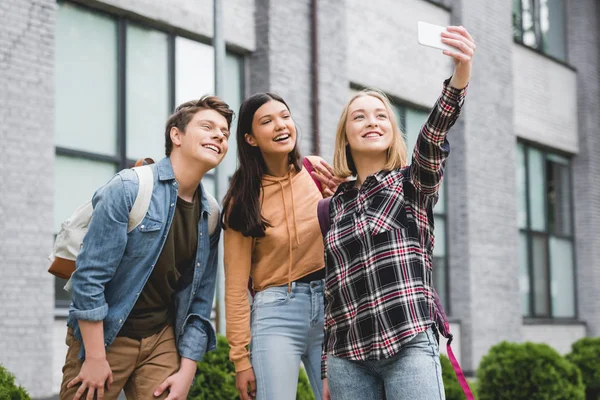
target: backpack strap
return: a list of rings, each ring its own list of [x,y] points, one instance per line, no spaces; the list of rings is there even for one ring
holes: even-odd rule
[[[323,189],[321,182],[312,176],[312,172],[316,171],[315,170],[312,163],[309,158],[310,157],[304,157],[302,163],[313,180],[315,184],[321,193]]]
[[[209,236],[213,234],[217,227],[218,221],[219,223],[220,209],[218,203],[214,197],[209,194],[205,192],[205,195],[209,203],[210,207],[210,213],[208,219]]]
[[[154,182],[154,178],[152,169],[148,164],[143,166],[132,168],[138,176],[139,182],[139,186],[138,193],[135,200],[129,215],[128,226],[128,233],[134,230],[142,221],[147,213],[152,196]]]
[[[317,212],[319,223],[320,229],[324,239],[327,234],[331,225],[330,212],[329,208],[331,199],[331,197],[322,199],[318,203]]]

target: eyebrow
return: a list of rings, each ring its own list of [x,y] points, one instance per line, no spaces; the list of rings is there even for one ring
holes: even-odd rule
[[[363,109],[359,109],[352,111],[351,115],[352,114],[353,114],[357,112],[363,112],[364,114],[365,110]],[[384,108],[379,108],[375,109],[376,112],[380,112],[381,111],[386,112],[388,111]]]
[[[266,117],[268,117],[272,118],[272,115],[274,114],[267,114],[265,115],[264,115],[260,117],[259,116],[259,120],[261,120]],[[280,111],[279,114],[289,113],[291,112],[287,109],[284,109]]]

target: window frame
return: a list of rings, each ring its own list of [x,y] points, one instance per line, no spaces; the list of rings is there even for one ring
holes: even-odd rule
[[[575,68],[568,63],[568,55],[569,51],[567,37],[568,30],[567,11],[567,2],[563,0],[563,8],[564,46],[564,59],[555,56],[545,52],[542,47],[543,45],[543,39],[540,24],[540,0],[531,0],[533,9],[532,12],[533,17],[534,33],[536,37],[536,46],[532,46],[528,45],[523,42],[523,33],[524,33],[522,21],[523,9],[523,0],[513,0],[518,1],[519,9],[518,7],[519,19],[516,18],[514,6],[512,12],[513,40],[516,43],[526,48],[569,68],[575,71]],[[518,20],[521,25],[516,25]]]
[[[87,12],[109,18],[115,22],[117,47],[116,46],[117,80],[116,101],[115,105],[117,113],[116,134],[116,150],[114,155],[108,155],[54,145],[55,155],[69,158],[103,162],[112,165],[116,171],[132,167],[137,160],[127,157],[127,34],[128,26],[131,25],[153,30],[167,35],[167,73],[169,114],[176,106],[176,38],[181,37],[213,47],[213,39],[192,34],[160,22],[155,21],[124,10],[97,4],[92,5],[76,0],[57,0],[58,5],[67,4],[78,8],[83,12]],[[246,92],[246,58],[244,53],[227,45],[225,53],[239,57],[242,69],[239,83],[242,95]],[[70,301],[62,299],[57,299],[55,293],[54,300],[55,316],[67,316]],[[213,181],[217,189],[218,173],[214,169],[205,174]],[[54,286],[59,285],[54,277]]]
[[[519,139],[516,146],[523,146],[524,158],[525,189],[526,223],[526,228],[518,227],[518,235],[524,234],[526,238],[528,279],[529,285],[529,314],[522,316],[525,321],[573,321],[579,319],[578,294],[576,240],[574,214],[573,177],[573,158],[572,154],[534,143],[530,141]],[[549,217],[548,196],[547,167],[543,171],[543,189],[546,212],[544,214],[545,229],[542,231],[531,228],[530,197],[529,156],[529,149],[535,149],[543,154],[545,166],[549,155],[557,155],[568,159],[569,193],[570,235],[552,233],[550,229]],[[550,241],[551,237],[571,241],[572,246],[573,292],[574,313],[572,317],[553,317],[552,284],[552,275]],[[545,272],[548,278],[545,286],[547,293],[546,297],[548,314],[535,314],[535,289],[534,274],[533,237],[544,237],[546,248],[546,261]]]

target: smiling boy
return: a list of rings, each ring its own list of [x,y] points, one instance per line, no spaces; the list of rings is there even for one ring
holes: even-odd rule
[[[218,207],[215,200],[205,192],[201,181],[205,174],[220,163],[227,152],[229,133],[233,112],[226,103],[214,96],[206,96],[200,99],[181,104],[167,120],[165,132],[166,157],[151,166],[154,177],[152,195],[148,211],[140,225],[127,234],[129,213],[138,192],[139,184],[136,173],[130,169],[122,170],[93,196],[94,212],[76,263],[76,270],[72,277],[72,301],[69,312],[67,339],[68,350],[63,371],[60,399],[116,399],[123,389],[128,399],[185,399],[194,377],[197,361],[215,347],[215,334],[210,322],[217,268],[217,252],[220,230],[218,226],[209,234],[209,221],[218,221]]]

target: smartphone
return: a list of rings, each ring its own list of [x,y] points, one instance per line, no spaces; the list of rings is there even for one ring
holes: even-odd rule
[[[418,43],[422,45],[442,50],[461,51],[452,46],[446,44],[441,41],[441,32],[446,31],[446,27],[442,26],[435,25],[419,21],[418,24]]]

